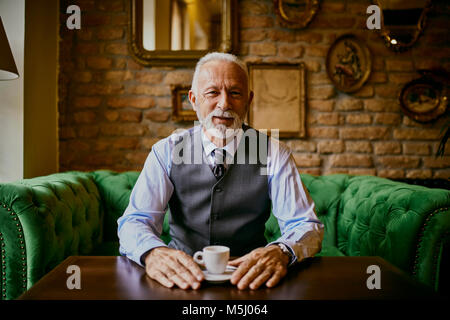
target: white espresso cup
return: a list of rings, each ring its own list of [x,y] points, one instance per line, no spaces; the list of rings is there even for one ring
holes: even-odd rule
[[[225,246],[220,246],[214,245],[216,246],[208,246],[203,248],[203,251],[198,251],[194,254],[193,258],[195,262],[201,265],[204,265],[208,271],[213,274],[223,274],[227,266],[230,254],[230,249]]]

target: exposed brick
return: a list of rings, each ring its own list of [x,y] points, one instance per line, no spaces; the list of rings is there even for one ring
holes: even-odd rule
[[[135,76],[135,79],[137,82],[149,84],[159,84],[162,82],[163,78],[163,74],[155,72],[137,72]]]
[[[397,142],[375,142],[374,145],[374,153],[377,155],[396,154],[400,154],[401,152],[401,144]]]
[[[126,43],[109,43],[105,48],[105,52],[111,54],[123,55],[127,55],[128,53],[128,48]]]
[[[99,106],[101,102],[101,98],[97,97],[76,97],[74,101],[74,107],[77,108],[94,108]]]
[[[388,77],[386,73],[384,72],[372,72],[369,79],[369,83],[386,83],[388,79]]]
[[[392,179],[400,179],[405,178],[405,175],[404,170],[396,170],[390,169],[388,170],[382,169],[377,171],[377,175],[381,177]]]
[[[350,128],[340,128],[340,135],[341,139],[350,140],[354,140],[365,139],[372,140],[387,139],[389,132],[388,128],[382,127],[372,127],[354,128],[348,127]]]
[[[303,154],[293,153],[293,156],[296,163],[298,167],[319,167],[321,164],[321,160],[319,156],[315,154]]]
[[[362,110],[363,108],[363,101],[354,99],[342,99],[338,101],[336,108],[338,110],[345,111],[349,111]]]
[[[439,158],[433,157],[425,157],[421,158],[423,159],[424,166],[428,168],[439,168],[441,169],[450,167],[450,156],[444,156],[442,157],[437,157]]]
[[[396,125],[399,125],[401,122],[402,117],[400,114],[396,113],[378,113],[375,115],[374,122],[376,124]]]
[[[303,46],[297,44],[293,44],[291,45],[280,45],[278,49],[278,54],[280,57],[293,58],[298,58],[302,57],[304,51]]]
[[[159,141],[161,139],[157,138],[143,138],[140,140],[139,147],[140,148],[147,149],[151,149],[153,145]]]
[[[119,112],[115,110],[109,110],[105,112],[104,111],[104,116],[108,122],[113,122],[117,120],[118,120],[119,116]]]
[[[413,64],[411,60],[405,59],[387,59],[386,62],[386,70],[389,71],[413,71]]]
[[[166,96],[171,94],[171,91],[169,86],[162,86],[142,85],[131,85],[127,87],[127,93],[132,94],[140,95],[159,96]]]
[[[101,133],[106,136],[142,136],[147,132],[146,127],[142,125],[138,125],[134,123],[118,124],[120,123],[112,123],[110,124],[105,124],[101,125]]]
[[[319,61],[313,60],[305,60],[305,63],[309,72],[319,72],[321,69],[321,63]]]
[[[131,153],[127,153],[125,157],[130,163],[133,163],[143,165],[145,161],[148,156],[148,152],[144,151],[135,151]]]
[[[241,32],[240,37],[241,41],[259,41],[263,40],[267,38],[267,31],[264,29],[243,29],[245,30],[241,30]]]
[[[400,112],[400,106],[398,100],[384,99],[369,99],[364,101],[365,106],[365,110],[375,112],[393,112],[397,111]]]
[[[404,143],[403,146],[403,153],[409,155],[430,155],[430,145],[427,143]]]
[[[382,157],[378,157],[377,160],[383,167],[388,168],[416,168],[419,166],[420,160],[419,158],[404,156],[386,156]]]
[[[377,85],[375,89],[375,92],[379,97],[384,98],[393,99],[398,98],[400,88],[398,85],[388,84],[384,84],[382,85]]]
[[[372,146],[370,142],[366,141],[346,141],[345,144],[345,149],[347,152],[362,153],[372,153]]]
[[[268,38],[273,41],[286,42],[295,42],[295,33],[290,31],[291,30],[274,29],[270,29],[267,34]]]
[[[249,46],[249,54],[253,55],[266,56],[271,56],[276,55],[277,49],[276,45],[274,43],[270,42],[265,42],[261,43],[251,43]]]
[[[157,110],[150,110],[146,112],[145,111],[144,118],[155,122],[165,122],[170,119],[171,113],[167,111]]]
[[[266,16],[242,16],[240,20],[240,27],[244,29],[247,28],[257,28],[268,27],[272,27],[274,23],[274,19],[272,17]]]
[[[337,128],[329,127],[313,127],[307,129],[308,135],[308,136],[316,138],[338,139],[339,135],[339,132]]]
[[[78,112],[74,114],[74,117],[75,123],[92,123],[95,121],[96,117],[96,116],[95,112],[89,111],[85,111],[83,112]]]
[[[309,97],[312,99],[328,99],[333,98],[336,94],[335,88],[332,86],[322,86],[318,87],[310,87],[309,90]]]
[[[321,174],[321,169],[319,168],[298,168],[298,172],[301,174],[309,174],[315,176],[320,176]]]
[[[112,66],[113,60],[110,58],[99,56],[90,56],[86,58],[86,63],[89,68],[96,69],[110,69]]]
[[[89,83],[92,79],[92,74],[91,72],[83,71],[81,72],[76,72],[74,75],[73,79],[75,82],[84,83]]]
[[[321,42],[323,38],[323,36],[321,33],[305,32],[304,30],[301,32],[296,34],[296,41],[299,42],[306,42],[310,44],[316,44]]]
[[[332,167],[372,167],[373,165],[372,157],[367,155],[345,154],[341,154],[343,155],[331,155],[329,160]]]
[[[154,107],[155,103],[153,99],[149,97],[116,97],[114,98],[109,98],[107,104],[109,106],[115,108],[123,108],[132,107],[134,108],[145,109]]]
[[[328,52],[329,48],[328,46],[324,46],[317,45],[313,46],[308,46],[306,49],[306,55],[312,57],[326,57]]]
[[[372,119],[371,115],[367,114],[350,114],[345,117],[346,124],[370,124],[372,123]]]
[[[330,126],[335,125],[343,124],[344,122],[344,117],[341,115],[337,113],[319,113],[312,116],[309,118],[312,120],[310,124],[328,125]]]
[[[435,170],[433,174],[433,178],[436,179],[450,179],[450,169],[445,169],[443,170]]]
[[[331,84],[331,82],[327,74],[325,73],[313,73],[309,76],[308,81],[310,85],[321,85],[325,84],[327,85]]]
[[[193,71],[172,71],[174,72],[169,72],[164,79],[164,83],[167,84],[191,84],[193,73]]]
[[[322,154],[333,153],[342,153],[344,150],[344,142],[340,140],[334,140],[329,141],[322,141],[318,142],[318,152]]]
[[[123,38],[124,34],[124,29],[122,28],[114,28],[106,27],[104,28],[98,29],[96,33],[97,35],[97,39],[102,40],[118,40]]]
[[[240,2],[239,4],[241,12],[251,12],[252,14],[259,15],[265,14],[269,13],[269,8],[268,4],[265,3],[260,1],[255,1],[257,2]]]
[[[353,96],[360,98],[369,98],[374,96],[374,87],[371,85],[367,85],[367,84],[357,91],[353,93]]]
[[[348,174],[353,175],[363,175],[376,176],[376,169],[371,169],[367,168],[361,169],[357,168],[359,169],[350,169],[348,170]]]
[[[430,169],[426,169],[424,170],[407,170],[406,177],[406,178],[415,179],[428,179],[432,178],[432,172]]]
[[[129,71],[109,71],[104,73],[104,80],[107,81],[115,82],[119,82],[131,80],[133,79],[133,76],[131,72]]]
[[[335,103],[335,101],[333,100],[309,100],[308,105],[309,109],[314,110],[322,111],[325,112],[329,112],[333,111]]]
[[[291,140],[289,141],[287,141],[286,144],[288,147],[294,151],[301,152],[315,152],[316,150],[316,143],[313,141],[292,140]]]
[[[142,111],[138,110],[121,110],[119,113],[119,120],[123,122],[140,122],[142,118]]]
[[[439,138],[439,134],[440,130],[438,129],[425,129],[405,128],[402,128],[398,129],[394,129],[393,134],[394,139],[399,140],[435,140]]]

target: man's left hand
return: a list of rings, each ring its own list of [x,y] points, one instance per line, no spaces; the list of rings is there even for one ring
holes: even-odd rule
[[[280,247],[276,245],[271,245],[267,247],[258,248],[239,258],[229,262],[229,265],[239,267],[233,274],[231,279],[231,283],[237,286],[240,290],[248,288],[253,289],[258,289],[261,285],[265,283],[267,287],[274,287],[287,273],[287,266],[289,262],[289,257],[283,253]]]

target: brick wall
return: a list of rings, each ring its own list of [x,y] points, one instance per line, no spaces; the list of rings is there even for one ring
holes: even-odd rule
[[[443,158],[435,158],[442,127],[449,117],[443,117],[429,124],[418,124],[401,113],[397,96],[405,83],[420,76],[415,70],[423,68],[443,67],[450,72],[449,7],[444,1],[438,1],[437,6],[430,15],[425,33],[413,49],[400,54],[388,50],[377,34],[365,28],[367,1],[321,1],[321,9],[307,29],[293,30],[280,27],[275,16],[271,0],[243,0],[239,2],[240,26],[240,56],[250,62],[305,62],[307,66],[307,113],[306,117],[307,137],[303,139],[284,139],[292,149],[300,171],[319,175],[335,173],[366,174],[394,178],[450,178],[450,146]],[[69,1],[61,0],[61,7],[59,101],[60,170],[91,170],[103,168],[121,171],[128,170],[140,170],[153,144],[177,128],[192,126],[171,121],[170,84],[190,84],[193,69],[164,67],[145,68],[136,63],[127,52],[127,0],[87,0]],[[337,92],[327,76],[325,66],[326,51],[337,37],[350,31],[366,39],[373,56],[373,70],[368,82],[358,92],[351,94]],[[65,27],[66,9],[69,4],[78,4],[82,12],[82,30],[69,30]]]

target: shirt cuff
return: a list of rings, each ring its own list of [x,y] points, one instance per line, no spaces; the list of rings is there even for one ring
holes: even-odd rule
[[[297,260],[297,256],[296,256],[294,251],[290,245],[288,243],[280,241],[275,241],[266,245],[266,247],[270,246],[271,245],[275,245],[281,243],[285,245],[288,249],[291,255],[290,262],[289,260],[288,267],[294,264]]]

